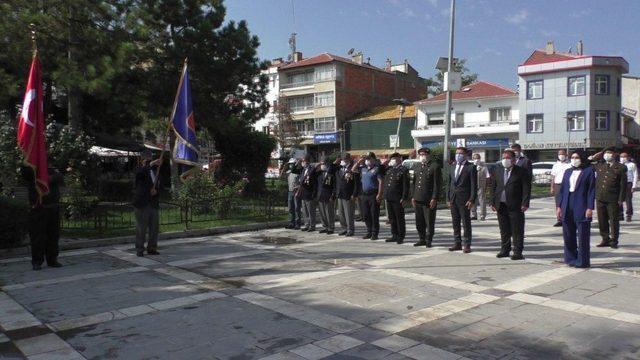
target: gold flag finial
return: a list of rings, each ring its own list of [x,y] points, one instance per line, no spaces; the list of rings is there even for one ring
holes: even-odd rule
[[[31,37],[32,44],[33,50],[33,55],[34,57],[37,53],[37,39],[36,34],[37,34],[36,30],[35,25],[34,23],[30,23],[29,25]]]

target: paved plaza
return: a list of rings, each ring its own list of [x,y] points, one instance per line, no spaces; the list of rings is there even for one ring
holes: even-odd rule
[[[561,228],[554,228],[554,207],[551,199],[534,200],[526,218],[525,261],[495,258],[499,243],[496,217],[491,212],[487,221],[474,223],[473,254],[450,253],[452,230],[448,210],[439,210],[435,248],[413,247],[416,236],[413,214],[407,214],[409,233],[405,245],[280,229],[202,238],[189,238],[160,242],[161,255],[137,258],[132,245],[76,250],[61,253],[62,268],[31,272],[28,258],[0,259],[0,358],[8,359],[301,359],[639,359],[640,351],[640,219],[622,225],[621,247],[615,250],[592,247],[592,269],[574,269],[553,262],[562,258]],[[592,245],[600,241],[594,225]],[[363,234],[363,223],[357,224],[359,236]],[[388,226],[383,226],[382,238],[388,235]]]

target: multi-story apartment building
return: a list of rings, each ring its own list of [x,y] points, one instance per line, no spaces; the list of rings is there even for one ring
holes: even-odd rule
[[[276,108],[279,92],[279,81],[278,68],[286,64],[280,59],[273,59],[267,69],[261,71],[261,75],[265,75],[268,79],[268,91],[266,95],[266,99],[269,104],[269,111],[264,117],[253,124],[254,131],[260,131],[269,134],[271,133],[271,127],[277,120]],[[280,157],[282,149],[281,150],[279,144],[272,154],[272,159],[276,159]]]
[[[637,148],[640,143],[640,77],[626,75],[622,77],[622,106],[621,110],[622,122],[621,126],[622,138],[623,143],[628,147],[635,147]]]
[[[452,93],[451,130],[451,146],[461,145],[470,148],[475,152],[480,154],[482,159],[486,161],[497,161],[500,157],[500,152],[518,139],[519,119],[518,94],[514,91],[499,85],[483,81],[478,81]],[[417,120],[416,129],[411,132],[416,147],[441,147],[444,135],[445,101],[445,94],[440,94],[436,96],[415,102],[417,109]]]
[[[389,60],[384,69],[374,66],[363,60],[363,55],[359,52],[350,59],[326,53],[304,59],[299,52],[294,54],[293,61],[278,68],[279,84],[279,102],[286,101],[298,130],[305,138],[301,145],[307,152],[317,156],[339,150],[343,141],[343,126],[345,121],[357,114],[377,106],[391,104],[395,98],[405,98],[411,102],[426,95],[426,83],[407,62],[393,66]]]
[[[573,148],[598,149],[607,146],[622,146],[620,120],[622,75],[628,72],[629,66],[625,58],[614,56],[599,56],[583,55],[581,41],[578,45],[576,54],[555,52],[553,42],[549,42],[545,50],[535,50],[525,62],[518,67],[520,98],[520,143],[531,158],[540,160],[555,159],[555,152],[561,148]]]

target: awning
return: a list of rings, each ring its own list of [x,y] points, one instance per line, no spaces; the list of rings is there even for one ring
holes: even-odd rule
[[[350,153],[353,156],[359,156],[368,154],[369,152],[373,152],[377,157],[384,156],[388,156],[396,152],[406,156],[410,155],[415,149],[411,148],[412,149],[396,149],[395,151],[392,149],[379,149],[357,150],[347,150],[346,152]]]
[[[89,153],[102,157],[120,157],[139,156],[139,152],[126,151],[122,150],[113,149],[99,146],[93,146],[89,149]]]

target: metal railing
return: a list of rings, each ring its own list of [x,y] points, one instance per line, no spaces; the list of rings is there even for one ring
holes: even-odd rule
[[[295,82],[287,83],[280,83],[280,89],[285,89],[298,87],[309,86],[314,85],[315,81],[313,80],[308,80],[306,81]]]

